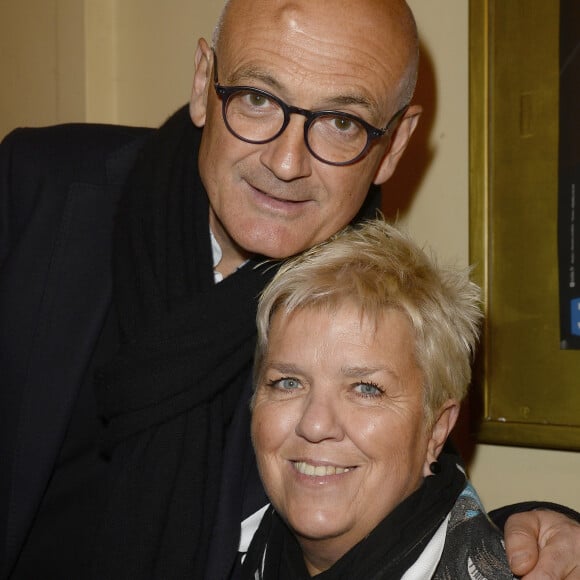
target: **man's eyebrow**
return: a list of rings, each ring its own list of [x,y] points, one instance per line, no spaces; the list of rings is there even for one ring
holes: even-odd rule
[[[246,66],[234,72],[227,77],[227,83],[231,85],[252,85],[254,81],[258,80],[264,83],[274,90],[282,90],[282,85],[277,80],[277,79],[267,72],[256,67]]]
[[[283,86],[274,76],[260,68],[249,66],[245,66],[234,72],[226,78],[229,85],[238,85],[253,86],[254,81],[260,81],[273,91],[279,92],[284,90]],[[335,109],[340,110],[341,108],[355,105],[366,110],[371,114],[375,116],[380,116],[380,111],[378,103],[361,94],[346,94],[331,96],[325,99],[322,105],[312,110]]]
[[[328,108],[339,108],[352,105],[359,106],[373,114],[378,114],[378,105],[366,97],[361,95],[337,95],[328,99]]]

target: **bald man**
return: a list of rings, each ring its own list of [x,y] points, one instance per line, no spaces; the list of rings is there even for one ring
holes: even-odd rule
[[[3,225],[1,230],[0,425],[0,539],[2,578],[236,578],[240,554],[248,544],[266,500],[256,472],[248,431],[256,296],[272,275],[263,258],[286,258],[322,241],[358,216],[361,206],[377,204],[368,189],[389,180],[415,128],[422,109],[410,102],[417,74],[418,42],[412,13],[401,0],[230,0],[222,13],[212,45],[199,40],[190,106],[177,112],[158,130],[79,125],[13,132],[3,143],[1,153]],[[567,577],[578,560],[578,525],[554,512],[534,512],[507,541],[530,568],[536,563],[537,537],[545,546],[536,574],[547,565],[556,577]]]

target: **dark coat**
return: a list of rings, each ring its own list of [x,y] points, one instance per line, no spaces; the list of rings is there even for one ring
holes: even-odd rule
[[[0,146],[0,341],[0,578],[5,577],[12,568],[28,532],[54,466],[75,399],[111,301],[111,236],[116,204],[123,184],[149,129],[90,125],[66,125],[48,129],[20,129],[9,135]]]

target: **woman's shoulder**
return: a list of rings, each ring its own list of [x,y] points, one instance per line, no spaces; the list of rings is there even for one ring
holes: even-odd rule
[[[510,570],[505,550],[502,533],[491,520],[485,511],[477,493],[471,484],[467,483],[450,513],[443,552],[435,574],[433,578],[439,580],[476,579],[511,580],[513,576]]]

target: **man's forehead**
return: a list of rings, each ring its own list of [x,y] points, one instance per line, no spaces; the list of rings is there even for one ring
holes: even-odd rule
[[[226,71],[223,84],[256,86],[270,91],[283,98],[291,98],[297,83],[290,70],[279,63],[265,63],[261,65],[255,62],[241,62],[230,71]],[[313,102],[320,101],[317,105],[323,105],[327,107],[338,108],[353,106],[368,110],[372,113],[380,113],[380,104],[375,96],[371,94],[367,87],[363,84],[358,88],[355,83],[346,84],[330,82],[325,84],[321,82],[321,77],[311,73],[306,79],[302,76],[299,81],[301,85],[311,84],[311,88],[317,91],[309,91]]]
[[[405,0],[331,0],[230,0],[226,5],[220,19],[220,28],[229,28],[229,33],[246,32],[246,27],[259,20],[266,20],[272,28],[284,28],[297,34],[304,32],[313,25],[325,26],[326,35],[345,30],[353,31],[363,42],[368,33],[377,32],[388,35],[399,30],[404,35],[415,35],[416,31],[412,14]]]
[[[218,47],[220,81],[229,84],[250,84],[257,79],[264,89],[270,89],[284,98],[283,92],[302,86],[308,91],[323,90],[340,105],[355,103],[365,107],[374,107],[380,101],[384,110],[385,98],[391,101],[407,68],[407,41],[398,31],[384,6],[395,0],[360,0],[354,8],[352,2],[320,0],[306,2],[302,0],[232,0],[231,5],[237,7],[229,13]]]

